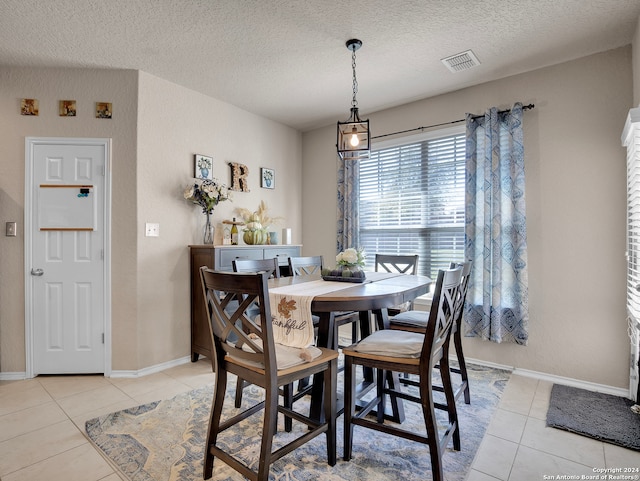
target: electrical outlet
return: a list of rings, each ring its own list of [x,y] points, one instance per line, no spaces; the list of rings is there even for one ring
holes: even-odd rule
[[[6,236],[9,237],[15,237],[17,234],[17,223],[15,222],[6,222]]]
[[[145,236],[148,237],[159,237],[159,224],[157,223],[146,223],[145,228]]]

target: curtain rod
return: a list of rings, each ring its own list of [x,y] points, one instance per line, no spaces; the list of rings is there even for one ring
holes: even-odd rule
[[[427,126],[425,126],[406,130],[370,137],[374,139],[405,133],[437,127],[447,125],[458,123],[466,121],[466,118]],[[522,107],[524,111],[529,110],[534,108],[536,106],[533,104],[529,104]],[[510,112],[510,109],[497,111],[500,114]],[[472,116],[472,118],[479,118],[484,117],[485,114]]]

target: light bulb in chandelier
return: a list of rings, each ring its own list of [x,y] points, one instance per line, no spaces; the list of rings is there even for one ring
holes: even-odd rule
[[[360,140],[357,134],[357,129],[354,127],[352,130],[350,141],[350,145],[354,147],[356,147],[359,145],[360,141]]]

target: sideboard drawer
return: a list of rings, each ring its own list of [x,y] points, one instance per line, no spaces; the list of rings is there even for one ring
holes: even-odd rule
[[[271,246],[265,245],[255,246],[213,246],[215,262],[214,269],[225,271],[232,271],[232,261],[235,259],[244,259],[257,260],[274,258],[278,258],[279,265],[283,267],[288,265],[288,258],[293,257],[300,256],[301,246],[297,245],[275,245]]]
[[[254,249],[243,248],[241,249],[220,249],[220,262],[216,269],[221,270],[232,270],[232,261],[235,259],[245,259],[258,260],[263,259],[263,248],[258,248]]]
[[[264,258],[267,259],[277,257],[279,265],[288,265],[288,257],[296,257],[300,256],[300,247],[292,247],[290,248],[264,248]]]

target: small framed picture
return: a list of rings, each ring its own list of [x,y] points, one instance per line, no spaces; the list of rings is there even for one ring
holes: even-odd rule
[[[199,154],[194,154],[194,164],[195,178],[202,179],[213,179],[213,168],[212,170],[213,159],[212,157],[206,156]]]
[[[275,187],[275,172],[273,169],[265,168],[261,168],[261,188],[274,189]]]
[[[21,115],[34,116],[39,116],[39,103],[37,99],[28,99],[24,98],[26,99],[21,99]]]
[[[112,103],[106,102],[96,102],[96,118],[107,119],[112,119]]]
[[[76,100],[59,100],[59,116],[68,117],[76,117]]]

